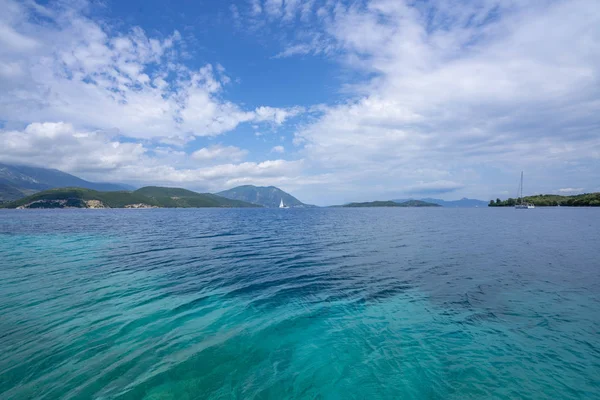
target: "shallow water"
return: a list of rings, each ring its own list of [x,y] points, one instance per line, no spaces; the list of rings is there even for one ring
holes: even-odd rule
[[[319,399],[600,398],[600,209],[547,209],[527,210],[501,209],[197,209],[107,210],[0,210],[0,399],[58,398],[137,399]]]

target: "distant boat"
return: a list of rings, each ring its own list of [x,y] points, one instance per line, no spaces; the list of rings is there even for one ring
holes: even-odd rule
[[[535,208],[534,204],[526,203],[523,202],[523,170],[521,173],[521,177],[519,189],[519,203],[515,205],[515,209],[533,209]]]
[[[279,208],[290,208],[284,204],[283,199],[281,199],[280,203]]]

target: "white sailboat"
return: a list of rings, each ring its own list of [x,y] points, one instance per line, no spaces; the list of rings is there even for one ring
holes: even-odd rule
[[[521,173],[521,179],[519,189],[519,203],[515,205],[515,209],[533,209],[535,208],[534,204],[526,203],[523,202],[523,170]]]
[[[281,199],[280,203],[279,208],[290,208],[284,204],[283,199]]]

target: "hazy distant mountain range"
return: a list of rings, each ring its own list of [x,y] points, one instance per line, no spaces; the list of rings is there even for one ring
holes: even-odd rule
[[[54,169],[41,168],[35,167],[0,164],[0,201],[9,201],[18,199],[36,192],[53,188],[66,187],[77,187],[102,191],[130,190],[135,188],[127,185],[110,183],[97,183],[87,181],[70,174]]]
[[[437,204],[444,207],[464,208],[477,207],[488,207],[488,202],[480,200],[474,199],[463,198],[459,200],[445,201],[445,200],[430,198],[422,198],[418,199],[425,202]],[[412,199],[396,199],[392,202],[403,203]]]
[[[274,186],[262,187],[250,185],[244,185],[220,192],[216,193],[217,195],[231,199],[260,205],[264,207],[271,208],[279,207],[281,200],[283,200],[285,206],[292,208],[314,207],[316,206],[308,205],[303,203],[293,196]]]

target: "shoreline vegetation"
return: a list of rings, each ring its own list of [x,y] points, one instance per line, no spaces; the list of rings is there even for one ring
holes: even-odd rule
[[[521,203],[529,203],[534,205],[537,207],[554,207],[558,206],[565,207],[600,207],[600,192],[568,196],[554,195],[546,195],[542,194],[531,196],[524,196]],[[521,198],[509,198],[505,200],[498,199],[489,201],[488,207],[513,207],[521,202]]]
[[[30,209],[85,208],[94,209],[117,208],[199,208],[210,207],[233,208],[258,208],[262,206],[237,200],[233,200],[223,197],[208,193],[198,193],[184,189],[149,186],[133,191],[116,191],[102,192],[94,190],[81,188],[62,188],[46,190],[9,203],[0,204],[0,208],[21,209]]]
[[[252,199],[257,202],[249,202],[209,193],[198,193],[186,189],[154,186],[148,186],[132,191],[100,191],[84,188],[74,187],[50,189],[10,202],[0,203],[0,208],[17,209],[53,209],[76,208],[94,209],[121,208],[141,209],[148,208],[205,208],[209,207],[218,208],[271,208],[271,198],[280,197],[284,195],[294,199],[298,203],[297,207],[315,207],[302,203],[288,194],[275,187],[253,187]],[[600,192],[568,196],[554,195],[536,195],[523,197],[522,202],[533,204],[537,207],[600,207]],[[391,201],[352,202],[347,204],[331,206],[339,208],[413,207],[444,207],[436,203],[419,200]],[[489,202],[488,207],[513,207],[521,202],[521,198],[509,198],[505,200],[496,199]],[[255,192],[266,191],[273,192],[268,199],[256,194]],[[257,196],[262,204],[258,204]]]

